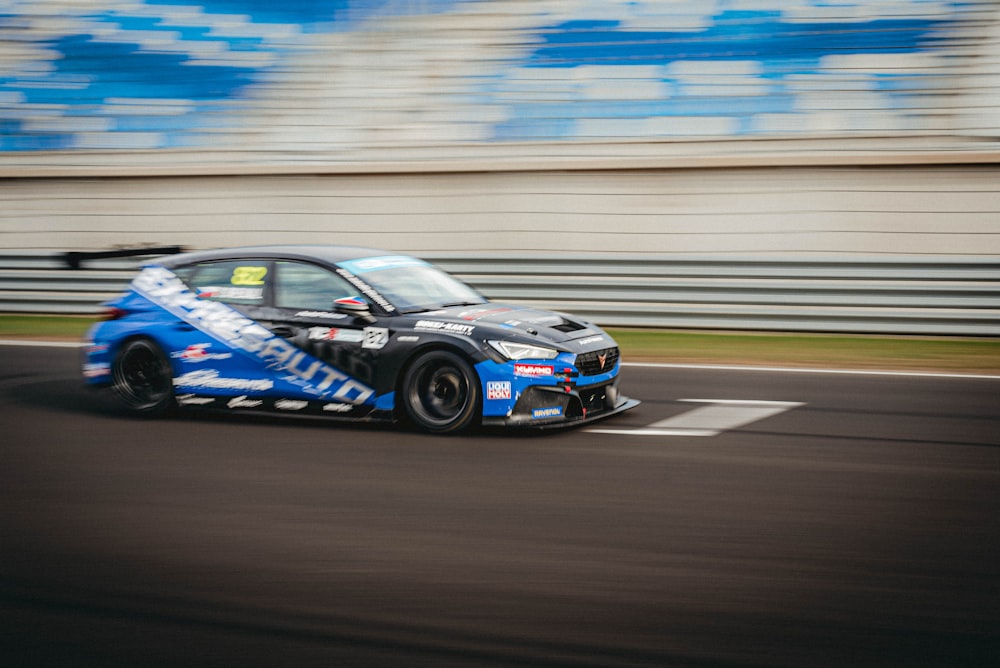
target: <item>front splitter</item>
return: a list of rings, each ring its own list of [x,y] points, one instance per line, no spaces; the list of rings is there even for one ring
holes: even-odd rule
[[[484,417],[482,423],[483,427],[497,427],[522,428],[545,430],[569,428],[603,420],[625,412],[641,404],[639,400],[625,397],[621,397],[618,404],[612,409],[600,412],[590,416],[583,416],[574,418],[542,421],[525,416],[517,417]]]

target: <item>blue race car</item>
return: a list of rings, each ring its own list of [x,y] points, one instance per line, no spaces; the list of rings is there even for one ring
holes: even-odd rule
[[[91,384],[111,387],[126,409],[140,415],[161,416],[181,407],[321,415],[347,420],[402,420],[426,432],[449,433],[479,425],[552,427],[582,423],[624,412],[640,403],[619,394],[620,351],[610,336],[594,325],[563,314],[490,302],[459,280],[417,258],[367,248],[332,246],[274,246],[205,251],[175,255],[144,267],[122,296],[106,304],[105,318],[91,329],[83,367],[84,378]]]

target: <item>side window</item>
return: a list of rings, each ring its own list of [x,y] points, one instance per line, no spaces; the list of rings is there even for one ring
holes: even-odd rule
[[[242,260],[204,263],[196,266],[188,282],[200,298],[240,305],[263,305],[265,284],[269,279],[269,263],[265,261]]]
[[[193,275],[197,265],[188,265],[186,266],[178,267],[172,269],[173,273],[177,275],[184,283],[190,285],[190,280]]]
[[[275,305],[280,308],[323,311],[332,310],[335,300],[357,295],[357,290],[341,278],[328,270],[314,265],[300,262],[276,262]]]

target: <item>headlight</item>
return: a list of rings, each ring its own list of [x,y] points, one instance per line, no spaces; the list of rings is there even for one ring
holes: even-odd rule
[[[489,340],[488,344],[506,358],[511,360],[534,359],[553,359],[557,357],[559,353],[557,350],[528,344],[518,343],[507,341],[499,341]]]

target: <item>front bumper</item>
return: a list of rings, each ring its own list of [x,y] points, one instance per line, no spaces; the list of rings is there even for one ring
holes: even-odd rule
[[[641,402],[619,395],[616,379],[610,382],[574,388],[567,393],[564,387],[531,386],[521,394],[510,414],[506,416],[484,416],[482,424],[488,426],[543,428],[555,428],[572,426],[595,421],[616,415],[636,406]]]

